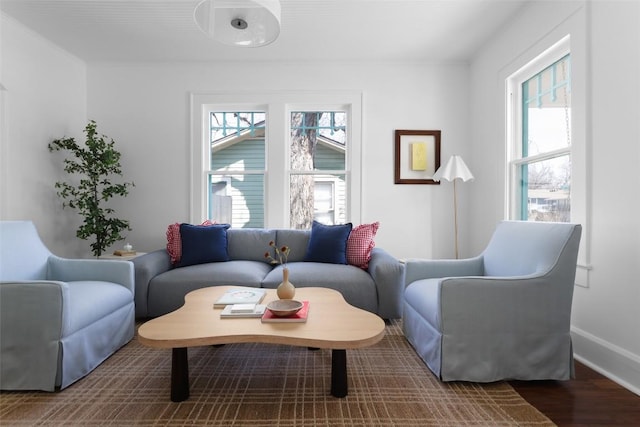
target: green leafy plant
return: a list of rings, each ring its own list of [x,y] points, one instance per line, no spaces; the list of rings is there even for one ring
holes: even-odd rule
[[[57,139],[48,144],[49,151],[66,151],[73,155],[64,159],[64,172],[79,178],[77,185],[66,182],[55,182],[58,196],[64,199],[63,208],[77,209],[79,214],[84,218],[83,224],[76,230],[76,236],[81,239],[87,240],[92,238],[91,249],[94,256],[99,257],[111,244],[124,239],[121,232],[130,230],[129,221],[113,217],[114,210],[106,206],[108,200],[116,196],[126,196],[129,192],[129,188],[134,186],[134,182],[114,183],[110,179],[115,176],[122,176],[120,161],[121,154],[114,148],[115,142],[104,135],[99,135],[96,130],[96,123],[92,119],[83,130],[86,135],[85,147],[78,145],[74,138]]]

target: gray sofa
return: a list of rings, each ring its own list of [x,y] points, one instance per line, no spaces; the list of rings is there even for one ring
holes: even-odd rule
[[[352,305],[377,314],[384,319],[400,318],[402,313],[402,300],[404,289],[404,265],[382,248],[373,248],[367,270],[352,265],[309,262],[303,262],[311,234],[311,230],[275,229],[228,229],[227,234],[227,250],[230,261],[214,262],[174,268],[166,249],[155,250],[134,259],[135,273],[135,301],[137,318],[157,317],[183,306],[185,295],[193,290],[205,287],[226,285],[256,287],[275,289],[282,281],[282,265],[269,265],[264,255],[269,249],[269,242],[274,241],[277,247],[287,245],[291,250],[288,258],[289,280],[297,287],[325,287],[340,291],[347,302]]]

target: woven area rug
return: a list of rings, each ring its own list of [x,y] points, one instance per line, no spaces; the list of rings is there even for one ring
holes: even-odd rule
[[[61,392],[0,392],[0,426],[21,426],[283,426],[553,426],[552,422],[518,395],[511,386],[504,382],[485,385],[466,383],[440,383],[426,367],[403,336],[399,321],[387,325],[385,339],[370,348],[347,351],[349,390],[347,398],[334,398],[330,394],[331,351],[267,344],[239,344],[189,349],[191,393],[188,401],[177,403],[170,402],[170,382],[171,350],[145,348],[135,339],[120,350],[87,376]]]

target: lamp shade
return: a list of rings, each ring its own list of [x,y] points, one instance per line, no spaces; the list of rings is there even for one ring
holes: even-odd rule
[[[276,40],[280,33],[281,8],[279,0],[203,0],[195,7],[194,18],[199,28],[209,36],[222,43],[227,45],[245,47],[258,47],[267,45]]]
[[[432,178],[435,181],[440,181],[444,179],[448,181],[453,181],[456,179],[461,179],[465,181],[474,179],[474,177],[461,157],[457,155],[452,155],[449,159],[446,164],[438,169],[435,173]]]

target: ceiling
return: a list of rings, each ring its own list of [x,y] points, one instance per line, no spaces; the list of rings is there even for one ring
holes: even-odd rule
[[[2,12],[87,62],[100,61],[405,61],[468,61],[481,46],[529,0],[280,0],[282,11],[280,36],[273,44],[259,48],[242,48],[223,45],[209,38],[197,28],[193,18],[193,11],[200,0],[0,0]]]

